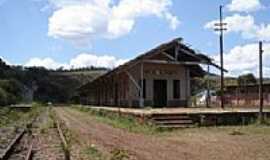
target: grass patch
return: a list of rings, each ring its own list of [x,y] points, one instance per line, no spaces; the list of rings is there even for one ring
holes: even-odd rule
[[[88,156],[91,160],[104,160],[106,159],[102,154],[96,147],[95,145],[90,145],[90,146],[86,148],[83,152],[84,154]]]
[[[128,160],[130,158],[128,152],[128,151],[120,149],[113,149],[110,153],[110,157],[109,155],[107,156],[103,155],[101,151],[100,152],[94,144],[93,144],[91,145],[84,150],[83,150],[82,154],[87,156],[88,157],[90,158],[88,159],[95,160]]]
[[[261,125],[254,124],[250,125],[241,127],[238,127],[240,132],[242,132],[246,134],[250,134],[255,135],[257,134],[262,135],[270,135],[270,126],[265,125]]]
[[[18,110],[7,107],[1,107],[0,110],[0,127],[19,126],[25,125],[28,122],[36,117],[43,111],[41,106],[39,105],[33,105],[33,107],[28,111],[27,112],[23,111],[18,111]]]
[[[117,114],[119,113],[108,112],[110,111],[99,110],[83,107],[73,107],[76,109],[80,111],[88,113],[92,115],[97,121],[105,123],[117,128],[125,129],[131,132],[139,133],[152,134],[156,133],[160,131],[157,127],[143,123],[139,123],[134,117],[130,116],[125,116]]]
[[[53,113],[50,107],[48,107],[46,111],[47,113],[48,111],[48,119],[44,122],[39,125],[39,129],[41,134],[45,134],[48,133],[48,130],[53,128],[57,128],[56,127],[54,120]]]
[[[111,160],[128,160],[130,158],[128,152],[129,151],[119,149],[115,149],[111,152],[112,156],[110,159]]]
[[[12,110],[7,107],[4,107],[0,109],[0,127],[6,127],[10,125],[14,122],[18,120],[19,118],[20,120],[20,116],[21,116],[26,113],[20,113],[16,111]]]
[[[260,126],[270,126],[270,117],[264,116],[262,123],[261,124],[260,120],[258,116],[253,123],[253,125]]]
[[[234,130],[230,133],[228,134],[232,135],[244,135],[244,133],[236,130]]]
[[[258,134],[270,134],[270,119],[265,119],[265,120],[264,124],[258,124],[256,120],[252,121],[249,123],[241,125],[225,125],[213,126],[199,127],[179,129],[160,128],[144,123],[143,124],[138,122],[134,117],[130,116],[119,115],[118,113],[114,112],[107,111],[94,109],[89,108],[80,106],[75,106],[77,107],[72,107],[80,111],[85,112],[91,114],[94,118],[100,122],[102,122],[110,125],[116,128],[126,129],[127,130],[131,132],[149,134],[163,135],[165,136],[171,133],[179,132],[184,134],[187,133],[225,133],[231,135],[235,135]]]
[[[172,136],[176,134],[180,136],[195,135],[216,135],[214,134],[237,136],[244,136],[248,135],[261,136],[269,136],[270,134],[270,126],[254,125],[247,125],[243,126],[222,126],[206,127],[188,128],[180,130],[177,130],[173,132],[166,132],[165,131],[164,136]]]

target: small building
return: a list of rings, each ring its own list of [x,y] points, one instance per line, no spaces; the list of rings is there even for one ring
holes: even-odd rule
[[[200,64],[212,65],[220,69],[220,67],[213,63],[211,59],[204,55],[196,52],[185,44],[181,38],[177,38],[167,43],[162,44],[159,46],[118,67],[99,77],[79,89],[81,101],[81,103],[91,105],[111,106],[132,107],[143,107],[147,106],[156,107],[186,107],[189,105],[191,94],[191,77],[203,76],[205,72],[201,68]]]

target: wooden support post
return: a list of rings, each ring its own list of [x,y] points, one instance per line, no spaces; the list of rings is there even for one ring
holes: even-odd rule
[[[141,104],[139,104],[141,108],[144,107],[144,99],[143,94],[144,86],[143,82],[144,76],[143,72],[144,68],[143,69],[144,65],[143,67],[143,61],[141,62],[140,75],[141,78],[140,83],[140,87],[141,85],[140,92],[140,102],[139,103]]]
[[[211,99],[210,94],[210,81],[209,81],[210,67],[208,63],[207,68],[207,88],[206,103],[206,107],[209,108],[210,106],[210,97]]]
[[[259,43],[259,97],[260,103],[259,118],[261,124],[262,124],[264,120],[263,115],[263,65],[262,63],[263,45],[261,41]]]
[[[179,45],[176,45],[175,50],[175,60],[178,61],[178,58],[180,47]]]

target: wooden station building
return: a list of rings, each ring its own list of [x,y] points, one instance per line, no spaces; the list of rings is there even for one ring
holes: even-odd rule
[[[202,54],[198,53],[183,43],[183,38],[178,38],[163,44],[110,71],[88,83],[79,89],[81,101],[81,103],[89,105],[104,106],[138,107],[144,107],[148,106],[155,107],[187,107],[191,96],[191,78],[197,76],[203,76],[205,72],[201,69],[200,64],[212,65],[220,69],[220,67],[213,63],[210,58]]]

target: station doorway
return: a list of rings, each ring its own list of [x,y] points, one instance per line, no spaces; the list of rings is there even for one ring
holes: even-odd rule
[[[167,80],[154,80],[153,92],[154,94],[154,107],[166,107],[167,105]]]

